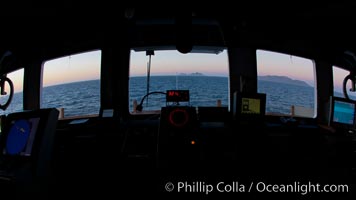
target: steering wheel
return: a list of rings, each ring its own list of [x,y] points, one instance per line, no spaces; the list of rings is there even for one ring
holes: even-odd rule
[[[5,111],[10,104],[12,100],[14,91],[14,89],[12,81],[8,78],[7,79],[6,75],[4,75],[0,77],[0,95],[7,95],[7,92],[5,90],[5,85],[6,81],[9,85],[9,87],[10,91],[8,100],[2,105],[0,103],[0,109],[4,110]]]

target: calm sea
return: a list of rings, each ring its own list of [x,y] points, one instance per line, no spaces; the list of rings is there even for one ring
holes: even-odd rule
[[[175,89],[190,90],[190,106],[216,106],[218,98],[221,101],[223,106],[228,106],[228,77],[194,76],[152,76],[150,82],[150,92],[155,91],[165,91],[171,89]],[[85,81],[45,87],[42,92],[42,108],[50,107],[65,108],[65,116],[70,116],[92,114],[98,114],[100,103],[100,84],[99,80],[93,80],[89,81]],[[258,81],[259,93],[267,93],[267,102],[266,111],[289,114],[291,105],[302,106],[310,108],[314,108],[314,87],[297,86],[266,81]],[[131,77],[129,95],[130,110],[132,110],[132,102],[136,99],[139,103],[146,92],[146,77]],[[147,105],[144,100],[144,110],[158,109],[166,105],[165,100],[165,95],[159,94],[154,94],[149,96]],[[6,112],[0,111],[4,114],[22,110],[22,92],[14,94],[12,103]],[[1,97],[0,99],[2,103],[5,97]]]

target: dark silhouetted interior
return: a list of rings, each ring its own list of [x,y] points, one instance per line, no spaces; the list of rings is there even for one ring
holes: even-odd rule
[[[25,68],[24,85],[24,110],[40,111],[41,68],[44,61],[77,53],[100,49],[102,53],[100,85],[100,113],[82,123],[71,123],[73,119],[57,120],[53,138],[53,145],[35,144],[49,152],[50,172],[43,177],[37,173],[33,163],[42,162],[43,157],[33,157],[20,168],[12,168],[4,156],[0,157],[0,197],[4,194],[17,197],[36,197],[45,199],[86,198],[92,197],[137,199],[143,195],[147,198],[156,197],[168,198],[223,199],[227,196],[250,198],[280,197],[289,199],[334,197],[338,199],[354,199],[356,191],[356,137],[355,130],[329,128],[330,98],[333,94],[332,66],[339,66],[354,73],[356,69],[345,60],[345,51],[356,53],[356,3],[335,3],[287,4],[252,3],[230,6],[222,5],[204,7],[182,6],[168,8],[152,7],[139,7],[91,5],[87,8],[73,4],[53,6],[43,4],[29,5],[0,13],[1,22],[0,41],[0,56],[9,50],[12,54],[0,65],[0,73],[5,74],[21,68]],[[247,120],[242,116],[234,117],[232,109],[225,107],[189,107],[172,106],[162,107],[160,114],[132,115],[129,111],[128,97],[130,49],[140,49],[149,51],[161,47],[168,47],[184,54],[194,51],[194,47],[205,48],[224,48],[228,51],[229,75],[229,104],[233,105],[235,91],[245,94],[257,94],[256,50],[261,49],[309,58],[315,61],[317,93],[316,118],[295,117],[293,121],[286,117],[265,115]],[[350,192],[345,193],[315,193],[304,196],[297,193],[215,193],[207,195],[201,192],[191,193],[166,192],[165,183],[178,181],[214,183],[238,181],[244,183],[263,181],[278,184],[286,184],[294,181],[336,184],[348,184]],[[113,110],[113,117],[103,117],[102,113],[106,109]],[[6,175],[8,169],[16,172],[16,179]],[[37,189],[23,188],[23,182]],[[240,86],[242,78],[246,85]]]

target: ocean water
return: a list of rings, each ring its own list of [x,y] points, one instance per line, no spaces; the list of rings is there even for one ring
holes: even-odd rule
[[[195,106],[216,106],[218,98],[221,101],[223,106],[228,106],[228,101],[229,97],[228,92],[228,77],[195,76],[157,76],[151,77],[150,84],[150,91],[164,91],[168,89],[190,89],[190,105]],[[291,113],[291,105],[304,107],[314,109],[314,87],[309,87],[278,83],[267,81],[258,81],[258,93],[267,93],[266,106],[266,112],[289,114]],[[130,107],[132,110],[132,101],[137,100],[139,104],[141,100],[146,93],[146,77],[134,77],[130,79]],[[165,105],[165,96],[160,94],[149,95],[149,103],[146,107],[146,101],[143,102],[144,110],[161,109],[159,108]]]
[[[92,80],[90,81],[85,81],[45,87],[42,92],[42,107],[45,108],[49,107],[64,108],[64,112],[65,116],[71,116],[93,114],[98,114],[100,107],[100,80]],[[194,76],[152,76],[150,82],[150,92],[155,91],[159,91],[166,92],[166,90],[175,89],[190,90],[190,106],[216,106],[217,100],[221,100],[222,106],[228,106],[228,77]],[[297,86],[266,81],[258,81],[258,92],[267,94],[266,112],[272,112],[286,114],[290,114],[291,105],[301,106],[309,108],[314,108],[314,87]],[[146,77],[131,77],[129,83],[129,109],[132,110],[132,104],[134,100],[140,102],[146,93]],[[145,100],[142,108],[145,110],[159,109],[166,104],[165,99],[165,95],[159,94],[154,94],[149,96],[147,105]],[[22,93],[16,93],[10,106],[5,112],[1,111],[4,114],[22,110]],[[0,97],[2,103],[6,97]]]
[[[313,87],[300,86],[288,84],[283,84],[275,82],[265,81],[258,81],[258,93],[267,93],[266,102],[266,112],[280,113],[285,114],[291,114],[291,105],[314,109],[315,100],[314,89]]]
[[[89,81],[77,82],[58,85],[44,87],[42,91],[42,99],[41,108],[64,108],[64,116],[73,116],[93,114],[98,114],[100,107],[100,80],[91,80]],[[6,114],[23,110],[22,105],[23,105],[22,92],[14,94],[12,102],[6,111],[0,110],[0,114]],[[0,101],[3,103],[7,97],[0,97]]]
[[[100,80],[90,80],[92,81],[87,81],[71,83],[46,87],[42,90],[42,107],[48,108],[53,107],[60,108],[64,108],[64,116],[73,116],[93,114],[98,114],[100,110]]]
[[[217,100],[220,99],[223,106],[228,106],[228,78],[224,77],[195,76],[152,76],[150,79],[150,92],[157,91],[161,91],[166,92],[166,90],[173,90],[177,89],[184,90],[189,90],[190,98],[190,105],[195,106],[217,106]],[[129,94],[130,110],[132,110],[132,104],[133,100],[137,100],[139,104],[142,98],[147,92],[146,81],[146,77],[132,77],[130,79]],[[156,110],[167,104],[165,100],[166,96],[161,94],[154,94],[149,96],[148,106],[144,100],[143,109],[146,110]]]

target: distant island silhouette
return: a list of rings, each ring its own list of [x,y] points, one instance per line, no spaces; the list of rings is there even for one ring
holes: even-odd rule
[[[196,72],[192,73],[188,73],[190,74],[185,73],[181,73],[178,75],[183,76],[206,76],[202,73]]]
[[[295,80],[290,78],[286,76],[268,75],[264,76],[258,76],[258,80],[279,83],[293,85],[307,87],[314,87],[304,81],[299,80]],[[202,73],[198,72],[193,72],[195,73],[181,73],[174,75],[177,76],[212,76],[210,75],[206,75]],[[160,76],[175,76],[173,75],[157,75]]]
[[[258,79],[263,81],[267,81],[279,83],[294,85],[298,86],[311,87],[310,85],[303,81],[298,80],[294,80],[286,76],[280,76],[268,75],[266,76],[259,76]]]

